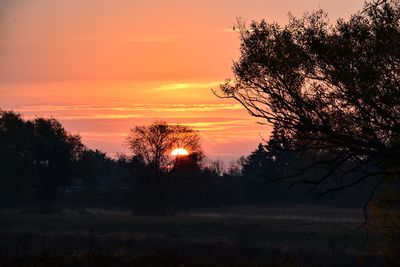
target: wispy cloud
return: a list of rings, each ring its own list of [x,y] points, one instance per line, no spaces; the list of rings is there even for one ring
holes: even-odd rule
[[[187,89],[195,89],[208,88],[216,86],[218,86],[222,83],[219,81],[215,81],[211,82],[207,82],[201,83],[202,82],[188,83],[171,83],[162,85],[155,88],[151,89],[151,91],[171,91]]]
[[[129,112],[203,112],[209,112],[225,110],[240,110],[244,108],[239,104],[136,104],[138,105],[124,106],[102,106],[80,105],[45,105],[25,106],[16,108],[17,112],[40,114],[54,114],[54,112],[69,114],[78,112],[85,113],[89,113],[82,116],[92,116],[95,118],[102,114],[106,117],[113,114],[116,115],[136,117],[140,116],[140,114],[133,114]],[[127,112],[130,114],[120,114]]]
[[[185,123],[183,124],[192,127],[197,130],[204,132],[225,132],[229,130],[235,129],[236,132],[240,129],[246,129],[248,130],[250,122],[248,119],[234,120],[226,120],[226,119],[222,121],[205,121],[201,122]]]
[[[59,114],[61,115],[56,115],[54,116],[61,120],[86,120],[91,119],[89,120],[102,119],[123,119],[136,118],[141,117],[140,115],[136,114],[99,114],[79,115],[67,115]]]

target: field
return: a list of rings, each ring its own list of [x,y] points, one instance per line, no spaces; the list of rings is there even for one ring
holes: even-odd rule
[[[32,213],[11,211],[0,214],[0,249],[1,261],[10,266],[91,266],[261,266],[269,265],[280,266],[337,266],[356,265],[379,266],[382,261],[376,250],[377,238],[371,233],[367,236],[365,232],[359,228],[363,218],[361,212],[356,210],[306,206],[244,207],[198,210],[192,213],[168,217],[148,217],[132,216],[128,211],[82,210],[76,211],[68,210],[52,215],[40,215]]]

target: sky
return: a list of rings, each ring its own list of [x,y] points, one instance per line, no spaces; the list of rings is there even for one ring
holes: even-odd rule
[[[158,119],[190,126],[200,132],[203,149],[210,158],[220,158],[227,161],[249,153],[264,139],[268,139],[271,126],[261,125],[236,102],[217,98],[213,93],[225,79],[232,78],[231,64],[239,58],[239,35],[231,29],[238,17],[247,22],[263,19],[286,25],[288,12],[299,17],[305,12],[321,8],[327,11],[332,22],[340,17],[347,18],[362,7],[364,0],[219,0],[180,1],[176,0],[25,0],[0,0],[0,109],[20,112],[27,120],[38,116],[53,117],[61,121],[69,132],[81,135],[85,145],[105,151],[111,156],[128,152],[123,144],[130,128],[139,125],[146,125]]]

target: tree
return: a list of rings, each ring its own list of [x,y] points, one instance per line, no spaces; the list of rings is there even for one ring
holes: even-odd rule
[[[166,213],[167,205],[167,198],[169,193],[172,180],[184,174],[188,173],[188,169],[196,171],[202,158],[202,153],[200,147],[200,138],[198,132],[186,126],[180,125],[172,125],[168,124],[164,121],[156,121],[148,126],[137,126],[131,129],[130,133],[126,140],[128,146],[133,154],[132,158],[127,165],[130,171],[132,190],[134,197],[134,211],[144,215],[161,215]],[[189,152],[189,156],[174,156],[170,154],[176,148],[183,148]]]
[[[38,118],[32,121],[23,119],[20,114],[10,111],[0,111],[0,179],[2,187],[1,197],[7,198],[7,195],[12,196],[16,199],[15,195],[29,195],[33,191],[40,204],[42,212],[47,213],[51,212],[55,202],[61,192],[61,189],[67,185],[74,174],[75,168],[75,164],[81,153],[83,147],[79,136],[75,136],[68,133],[56,119],[50,119]]]
[[[29,184],[30,178],[33,172],[33,153],[31,145],[32,135],[32,124],[24,121],[19,114],[9,111],[0,111],[0,185],[0,206],[6,205],[14,205],[30,195],[30,189]]]
[[[296,157],[296,148],[285,135],[284,130],[274,127],[274,128],[269,139],[264,146],[261,142],[258,146],[250,155],[246,157],[243,166],[243,172],[247,177],[260,178],[266,178],[269,180],[274,180],[288,172],[289,167],[293,162]]]
[[[229,162],[229,165],[227,171],[227,175],[231,176],[232,177],[241,177],[243,174],[243,167],[245,163],[246,158],[243,155],[236,160],[233,160]]]
[[[234,81],[228,80],[221,88],[224,97],[234,99],[243,105],[252,116],[259,118],[279,129],[284,129],[284,133],[291,143],[298,144],[297,150],[301,150],[303,155],[312,155],[313,161],[309,166],[299,171],[303,178],[295,183],[311,184],[313,189],[326,182],[335,173],[336,185],[325,190],[322,195],[351,187],[367,179],[373,179],[375,184],[371,197],[389,177],[399,177],[399,171],[396,166],[400,158],[400,25],[400,3],[395,0],[367,3],[362,11],[355,14],[347,21],[340,19],[333,25],[328,22],[327,15],[322,11],[312,12],[299,19],[291,17],[288,25],[282,26],[264,21],[251,23],[249,27],[239,22],[241,45],[241,58],[233,64]],[[303,175],[317,166],[324,166],[326,173],[317,177]],[[348,179],[350,172],[361,174]],[[293,179],[294,175],[283,177]]]
[[[223,176],[223,175],[225,171],[224,163],[221,159],[217,159],[215,160],[211,160],[208,165],[208,169],[213,175],[218,176]]]
[[[76,169],[76,164],[84,147],[81,142],[79,136],[70,134],[62,127],[61,123],[54,119],[37,118],[33,122],[32,144],[33,148],[34,158],[33,162],[34,166],[34,175],[32,182],[43,213],[51,213],[54,206],[54,203],[61,192],[60,189],[69,183]]]
[[[257,148],[257,149],[252,152],[249,156],[247,156],[244,162],[243,169],[243,173],[246,177],[253,178],[260,178],[260,175],[265,176],[263,175],[270,174],[273,167],[273,161],[269,156],[267,151],[264,145],[260,143]]]
[[[78,160],[78,172],[83,184],[92,188],[100,189],[110,187],[110,178],[114,175],[117,170],[115,170],[116,163],[103,152],[99,150],[84,149],[81,154]]]
[[[130,133],[126,140],[128,146],[135,156],[141,157],[146,165],[152,166],[154,170],[159,171],[163,170],[164,171],[171,170],[171,166],[174,164],[176,159],[179,158],[171,155],[172,150],[178,148],[183,148],[189,151],[189,153],[196,153],[200,152],[200,138],[198,132],[186,126],[180,125],[170,125],[163,121],[155,121],[154,123],[148,126],[137,126],[131,129]]]

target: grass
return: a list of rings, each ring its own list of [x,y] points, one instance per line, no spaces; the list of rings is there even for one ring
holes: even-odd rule
[[[85,257],[99,252],[99,256],[107,257],[114,253],[127,253],[139,261],[154,252],[160,257],[180,258],[190,256],[204,260],[211,255],[216,259],[237,257],[247,255],[246,261],[253,259],[264,259],[267,254],[274,258],[279,257],[287,259],[289,255],[303,255],[301,257],[324,261],[328,257],[336,257],[340,254],[354,260],[360,258],[377,257],[374,239],[367,242],[365,233],[357,229],[361,222],[359,211],[310,207],[257,207],[240,207],[242,208],[210,209],[197,211],[188,216],[181,215],[168,217],[151,217],[133,216],[126,212],[95,210],[88,210],[84,212],[66,211],[52,215],[42,215],[16,212],[0,215],[0,255],[15,255],[14,260],[39,254],[56,255],[60,259],[67,255],[87,253]]]

